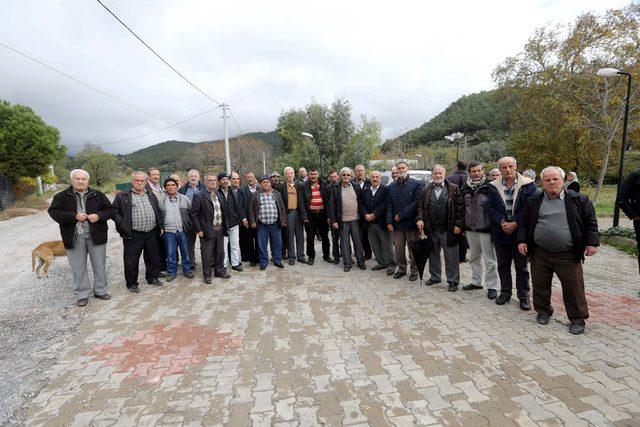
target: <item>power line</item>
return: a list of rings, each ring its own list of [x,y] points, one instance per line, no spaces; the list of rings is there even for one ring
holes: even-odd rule
[[[158,58],[190,85],[199,92],[206,97],[218,105],[222,104],[207,94],[197,86],[188,79],[174,67],[170,64],[159,54],[152,48],[113,12],[100,0],[95,0],[105,9],[123,26],[135,37]]]
[[[1,46],[7,49],[55,72],[73,81],[91,89],[120,103],[138,111],[146,115],[162,122],[168,123],[168,122],[140,108],[110,94],[96,87],[51,66],[0,41],[0,46]]]
[[[243,133],[241,128],[233,113],[233,112],[229,107],[228,110],[238,129],[239,134],[237,135],[240,136],[243,134]]]

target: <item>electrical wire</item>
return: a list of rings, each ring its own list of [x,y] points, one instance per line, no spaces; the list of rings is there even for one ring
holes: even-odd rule
[[[233,112],[229,107],[228,109],[230,114],[238,129],[238,137],[240,137],[243,133],[241,128]]]

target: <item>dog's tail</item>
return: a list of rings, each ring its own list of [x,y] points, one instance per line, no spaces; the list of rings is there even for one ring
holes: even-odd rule
[[[32,272],[35,272],[35,267],[36,255],[35,251],[32,251]]]

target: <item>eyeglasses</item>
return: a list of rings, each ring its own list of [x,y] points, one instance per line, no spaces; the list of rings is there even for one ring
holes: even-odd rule
[[[351,176],[351,174],[342,174],[342,176]]]

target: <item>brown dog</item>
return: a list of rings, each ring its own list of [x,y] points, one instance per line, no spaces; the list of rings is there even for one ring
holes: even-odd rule
[[[42,273],[48,277],[48,270],[50,265],[54,259],[55,256],[67,256],[66,250],[62,241],[50,241],[48,242],[44,242],[37,246],[32,252],[32,271],[36,272],[38,278],[42,278]],[[36,267],[36,258],[39,264]]]

